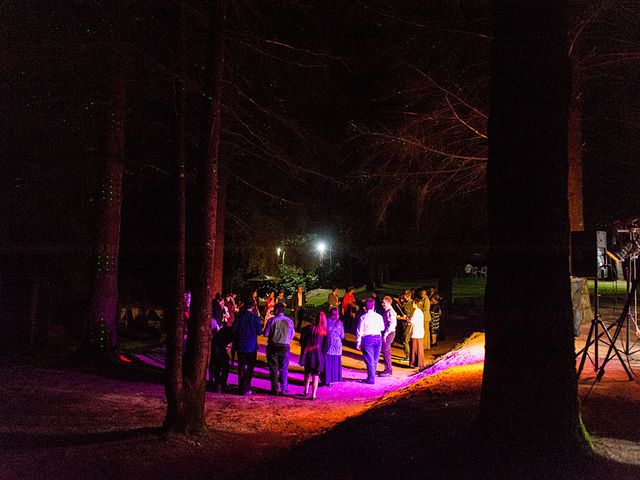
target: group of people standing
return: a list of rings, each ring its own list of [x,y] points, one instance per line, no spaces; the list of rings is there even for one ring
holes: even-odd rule
[[[268,321],[275,313],[275,305],[280,304],[290,307],[292,314],[295,328],[299,331],[302,325],[302,313],[307,302],[306,295],[303,291],[302,287],[298,287],[293,295],[288,299],[286,298],[284,290],[280,290],[276,297],[275,291],[270,292],[265,300],[264,317],[265,321]],[[256,304],[257,311],[259,311],[259,309]]]
[[[384,356],[385,348],[389,351],[394,340],[402,344],[404,353],[403,363],[409,363],[412,367],[420,369],[424,367],[425,360],[424,352],[436,346],[439,334],[443,300],[433,285],[415,291],[407,289],[400,298],[386,297],[381,301],[375,291],[370,294],[374,304],[373,308],[384,320],[385,326],[384,333],[381,339],[381,347]],[[334,288],[328,296],[327,301],[329,305],[340,306],[346,330],[357,334],[356,328],[359,328],[363,312],[372,311],[367,306],[360,303],[355,296],[353,287],[349,287],[341,301],[338,296],[338,289]],[[391,373],[391,368],[385,365],[385,370],[380,374],[385,375]],[[394,320],[386,319],[386,315],[394,315]],[[389,331],[388,323],[393,325],[393,331]]]
[[[440,321],[442,309],[442,299],[438,294],[435,287],[431,286],[420,290],[415,293],[411,290],[405,290],[403,296],[396,300],[402,314],[397,318],[403,322],[402,343],[405,357],[403,361],[409,363],[412,367],[420,369],[424,367],[424,351],[436,346],[440,328]]]
[[[364,301],[364,314],[360,317],[356,332],[356,347],[362,351],[368,374],[365,383],[374,384],[379,355],[382,350],[384,370],[378,373],[379,376],[389,376],[393,374],[391,357],[391,347],[396,338],[402,343],[404,354],[402,361],[417,369],[422,369],[425,365],[425,351],[437,345],[437,341],[440,324],[442,298],[436,293],[435,287],[429,287],[418,290],[417,295],[411,290],[406,290],[401,298],[395,299],[386,295],[380,303],[375,293]],[[394,308],[394,301],[399,313]]]
[[[319,383],[329,386],[342,380],[342,341],[344,337],[344,330],[337,308],[329,308],[329,317],[323,312],[302,329],[302,312],[307,298],[299,287],[289,301],[284,301],[284,291],[277,296],[273,292],[266,298],[263,322],[256,296],[252,295],[246,298],[233,316],[229,315],[221,297],[214,299],[213,331],[209,369],[209,388],[216,392],[226,391],[230,367],[236,354],[238,367],[238,387],[241,395],[252,395],[251,384],[257,357],[259,335],[264,335],[267,339],[266,357],[270,375],[270,391],[272,395],[288,393],[288,373],[291,342],[295,336],[296,330],[300,331],[301,352],[298,364],[304,367],[304,396],[316,400]],[[285,315],[288,302],[294,319]],[[216,313],[214,302],[218,302],[220,310]],[[228,348],[231,344],[231,356]]]
[[[402,361],[409,362],[411,366],[420,369],[424,367],[424,351],[437,343],[440,313],[440,298],[433,287],[417,291],[415,298],[411,290],[405,291],[403,296],[397,299],[387,296],[381,300],[374,293],[361,304],[356,299],[353,288],[347,289],[345,296],[340,300],[337,287],[328,296],[328,315],[321,311],[303,327],[303,313],[307,298],[301,287],[287,300],[282,290],[277,296],[273,291],[266,300],[262,316],[255,291],[236,308],[234,296],[215,297],[212,324],[211,358],[209,368],[209,386],[212,391],[221,392],[226,390],[230,367],[236,354],[238,365],[238,384],[241,395],[252,395],[251,384],[257,357],[259,334],[267,338],[266,354],[270,377],[270,394],[279,395],[289,392],[288,378],[290,347],[296,331],[300,332],[300,352],[299,365],[304,368],[304,398],[317,399],[318,386],[322,384],[330,387],[333,383],[342,381],[342,344],[346,330],[355,325],[356,348],[361,351],[367,370],[367,378],[362,382],[375,384],[378,360],[382,351],[384,369],[377,376],[389,376],[393,374],[391,355],[391,345],[396,339],[402,344],[405,357]],[[293,319],[285,314],[287,306],[292,314]],[[227,349],[231,344],[231,356]]]

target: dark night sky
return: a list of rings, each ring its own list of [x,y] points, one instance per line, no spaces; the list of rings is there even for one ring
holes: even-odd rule
[[[486,106],[487,2],[354,2],[240,1],[230,10],[226,76],[223,157],[229,173],[228,236],[236,250],[228,255],[242,267],[243,248],[252,246],[270,252],[279,240],[304,233],[326,232],[344,244],[365,245],[368,241],[400,251],[408,245],[424,250],[428,244],[468,243],[471,250],[483,246],[483,191],[440,200],[436,194],[426,196],[425,215],[416,218],[416,196],[422,177],[399,193],[381,228],[376,227],[371,185],[348,176],[360,169],[362,158],[379,148],[375,142],[354,141],[355,131],[393,131],[404,121],[395,111],[408,108],[421,77],[415,70],[426,72],[460,95]],[[85,262],[92,244],[94,194],[101,160],[108,71],[106,54],[111,23],[101,2],[65,2],[61,5],[27,1],[4,3],[0,70],[3,135],[0,139],[3,267],[10,278],[38,273],[57,283],[56,297],[82,292],[86,270]],[[174,150],[173,73],[175,69],[175,6],[172,2],[134,1],[127,16],[125,43],[130,72],[121,274],[122,284],[139,293],[153,283],[169,285],[172,236],[171,168]],[[637,60],[601,67],[594,54],[608,55],[622,48],[628,56],[639,52],[638,29],[629,19],[640,18],[633,2],[620,2],[620,11],[607,12],[608,37],[596,26],[585,29],[582,49],[591,65],[584,82],[585,202],[587,227],[605,226],[609,220],[640,214],[638,159],[640,150]],[[189,102],[191,154],[194,167],[203,107],[200,89],[206,28],[202,1],[189,2],[189,74],[192,85]],[[429,115],[429,97],[410,105],[417,113]],[[254,264],[263,262],[253,248]],[[240,178],[268,194],[241,183]],[[582,9],[574,22],[587,16]],[[575,2],[586,10],[589,2]]]

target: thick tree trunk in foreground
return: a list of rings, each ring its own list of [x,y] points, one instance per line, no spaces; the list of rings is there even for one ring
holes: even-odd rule
[[[203,159],[200,180],[200,191],[201,195],[198,228],[195,234],[198,251],[196,256],[197,268],[189,322],[184,374],[184,398],[185,402],[184,421],[184,432],[197,434],[206,431],[204,411],[206,371],[210,351],[211,328],[210,324],[213,289],[214,258],[216,238],[219,152],[221,124],[221,109],[224,63],[224,31],[225,9],[224,0],[219,0],[211,6],[211,42],[208,63],[209,74],[206,79],[210,100],[210,126],[206,152]]]
[[[108,329],[112,343],[103,347],[109,349],[117,344],[118,263],[121,216],[123,168],[124,163],[126,106],[127,98],[127,80],[121,63],[114,58],[112,88],[107,124],[105,165],[97,200],[96,248],[93,261],[94,274],[90,302],[90,336],[94,342],[99,340],[94,337],[105,325]]]
[[[176,224],[177,230],[175,307],[170,319],[167,335],[167,353],[165,387],[165,392],[167,400],[167,411],[163,427],[168,430],[182,428],[178,424],[184,417],[183,364],[182,357],[184,330],[183,316],[185,309],[184,303],[186,259],[186,162],[187,155],[186,130],[186,77],[187,73],[185,60],[186,44],[186,8],[183,3],[180,7],[179,20],[178,48],[180,57],[180,70],[179,77],[175,83],[176,94],[175,98],[177,122],[177,150],[176,154],[177,172],[177,207]]]
[[[491,95],[489,129],[488,196],[490,253],[486,296],[486,355],[478,424],[480,440],[488,456],[555,459],[569,452],[587,451],[587,444],[581,425],[577,389],[568,264],[569,232],[567,198],[567,114],[570,85],[566,48],[566,1],[544,0],[529,2],[498,0],[495,4],[491,64]]]

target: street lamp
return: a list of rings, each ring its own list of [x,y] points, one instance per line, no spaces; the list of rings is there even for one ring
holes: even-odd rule
[[[284,265],[285,253],[284,249],[280,247],[277,247],[276,250],[277,256],[280,261],[281,258],[282,265]]]
[[[325,243],[324,242],[320,242],[317,244],[317,248],[320,254],[320,260],[322,261],[324,257],[324,254],[327,248]]]
[[[325,252],[328,250],[329,254],[329,269],[333,268],[332,267],[332,250],[324,241],[320,241],[316,246],[316,247],[320,254],[320,259],[321,263],[323,261]]]

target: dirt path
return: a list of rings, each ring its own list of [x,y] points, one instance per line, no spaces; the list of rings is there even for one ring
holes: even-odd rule
[[[364,377],[364,365],[353,349],[346,351],[345,376],[349,381],[321,391],[315,403],[295,395],[302,390],[300,368],[293,366],[291,396],[268,397],[265,371],[260,372],[253,397],[207,393],[207,419],[212,431],[203,437],[165,436],[159,430],[165,411],[164,389],[159,383],[106,378],[85,373],[20,365],[0,367],[0,479],[89,479],[312,478],[423,478],[427,477],[452,478],[451,466],[466,465],[465,475],[470,471],[460,441],[472,424],[477,408],[483,364],[483,334],[471,337],[463,347],[442,357],[439,362],[420,374],[398,366],[396,377],[381,379],[374,387],[353,381]],[[602,381],[595,384],[587,377],[580,381],[583,418],[601,454],[616,462],[602,461],[552,478],[640,478],[640,383],[636,380],[629,382],[612,363]],[[473,478],[493,478],[478,472]],[[452,344],[441,344],[443,351]]]
[[[217,472],[216,478],[230,476],[249,465],[278,454],[307,438],[324,432],[345,419],[359,415],[386,394],[417,380],[416,371],[399,362],[401,351],[398,345],[393,348],[395,373],[393,377],[379,378],[374,386],[358,382],[367,376],[361,354],[354,347],[352,335],[347,337],[343,363],[343,382],[319,390],[317,402],[302,399],[302,370],[297,364],[300,344],[293,342],[289,395],[275,397],[268,395],[269,386],[262,338],[253,396],[243,397],[233,394],[207,394],[206,413],[211,430],[209,435],[193,439],[179,436],[166,437],[159,430],[166,408],[163,386],[158,381],[165,354],[160,350],[128,356],[132,361],[144,364],[149,382],[140,381],[135,364],[122,364],[124,376],[132,380],[113,379],[64,369],[44,369],[22,365],[0,368],[0,396],[4,399],[0,406],[0,478],[83,478],[201,478],[203,472]],[[430,361],[452,348],[456,341],[453,337],[438,346],[429,357]],[[230,385],[236,385],[236,375],[231,374]]]

